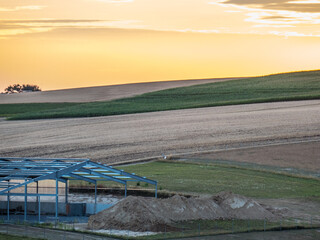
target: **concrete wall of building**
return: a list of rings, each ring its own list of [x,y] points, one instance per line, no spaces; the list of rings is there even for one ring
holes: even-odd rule
[[[68,216],[83,216],[95,214],[95,203],[69,203],[59,202],[58,207],[58,214]],[[41,215],[55,215],[55,202],[41,202],[40,207]],[[18,201],[10,201],[10,214],[24,214],[24,210],[25,206],[24,202]],[[27,202],[27,210],[28,214],[38,214],[38,202]],[[7,214],[7,201],[0,201],[0,214]],[[99,212],[112,206],[114,204],[96,204],[96,212]]]
[[[66,203],[59,202],[58,207],[58,214],[62,215],[71,216],[85,216],[86,212],[86,203],[70,203],[66,204]],[[42,215],[54,215],[55,213],[56,207],[55,202],[41,202],[40,205],[40,210]],[[25,205],[24,202],[10,201],[10,214],[24,214]],[[28,202],[27,205],[27,213],[30,214],[38,214],[38,202]],[[0,204],[0,211],[3,215],[7,213],[7,201],[1,201]]]

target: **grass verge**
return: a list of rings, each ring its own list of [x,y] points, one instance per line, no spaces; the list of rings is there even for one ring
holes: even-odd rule
[[[17,114],[22,114],[29,113],[47,110],[45,111],[50,111],[54,109],[64,108],[73,106],[81,104],[79,103],[22,103],[20,104],[0,104],[0,117],[8,117],[13,116]]]
[[[17,236],[4,234],[0,233],[0,240],[40,240],[43,238],[33,238],[22,236]]]
[[[302,223],[298,224],[293,222],[287,221],[275,221],[273,222],[261,220],[198,220],[194,221],[175,223],[176,231],[168,232],[165,230],[158,234],[154,235],[139,237],[134,239],[148,239],[152,240],[161,239],[173,239],[190,237],[205,236],[211,236],[224,234],[253,232],[272,231],[292,230],[314,228],[318,227],[320,225],[312,225],[308,223]]]
[[[10,120],[29,119],[56,118],[87,117],[115,115],[148,112],[183,109],[232,105],[268,102],[319,99],[320,97],[320,71],[308,71],[304,72],[298,72],[272,75],[263,77],[258,77],[246,79],[204,84],[187,87],[176,88],[148,93],[134,97],[105,102],[95,102],[71,105],[61,105],[57,108],[53,108],[45,110],[40,108],[39,111],[29,111],[28,108],[32,108],[33,104],[25,105],[26,109],[25,112],[7,113]],[[0,109],[3,108],[7,109],[9,107],[0,105]],[[12,109],[16,104],[11,104]]]
[[[314,198],[320,202],[320,180],[315,178],[308,178],[266,171],[261,171],[254,169],[241,168],[237,166],[233,166],[220,164],[200,164],[180,162],[171,162],[160,161],[149,163],[125,166],[120,168],[128,172],[132,172],[138,175],[153,179],[158,181],[158,189],[166,191],[193,194],[215,194],[224,191],[229,191],[250,197],[261,198]],[[128,187],[141,189],[146,188],[151,189],[153,186],[143,183],[130,183]],[[107,182],[98,183],[100,187],[116,186],[123,187],[123,186]],[[79,185],[81,183],[71,181],[70,187]]]

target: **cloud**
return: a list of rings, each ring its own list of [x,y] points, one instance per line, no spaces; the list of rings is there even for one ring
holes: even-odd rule
[[[211,4],[215,4],[233,7],[238,10],[242,10],[247,17],[245,20],[247,22],[252,22],[259,25],[252,26],[254,27],[261,26],[280,27],[281,25],[290,27],[294,26],[311,25],[316,25],[320,23],[320,0],[252,0],[223,0],[218,2],[208,2]]]
[[[8,29],[0,29],[0,36],[5,39],[9,38],[11,36],[24,34],[31,33],[47,32],[53,29],[48,27],[46,28],[26,28]]]
[[[96,0],[100,2],[113,3],[127,3],[135,1],[133,0]]]
[[[275,35],[289,37],[320,37],[320,34],[307,34],[295,32],[283,32],[275,31],[271,31],[268,33]]]
[[[177,29],[171,30],[173,29],[168,30],[170,29],[164,30],[159,29],[155,31],[161,31],[174,32],[191,33],[209,33],[207,34],[214,33],[219,33],[222,31],[215,29],[201,29],[197,30],[191,29]]]
[[[247,18],[246,17],[245,21],[250,22],[266,25],[287,25],[301,26],[312,25],[318,25],[320,22],[320,14],[318,13],[299,13],[287,11],[277,11],[273,12],[267,11],[252,11],[246,14]]]
[[[262,17],[262,19],[267,19],[265,20],[274,19],[289,20],[293,19],[291,17],[279,16],[265,16],[267,17]]]
[[[72,19],[35,19],[23,20],[18,19],[14,20],[0,20],[0,36],[7,36],[18,35],[28,33],[33,33],[50,31],[56,28],[75,27],[90,27],[98,25],[102,25],[108,21],[94,20]]]
[[[86,27],[93,26],[99,26],[103,25],[108,21],[94,20],[85,20],[79,19],[81,20],[73,19],[38,19],[22,20],[18,19],[16,20],[0,20],[0,29],[23,29],[34,28],[32,29],[40,28],[44,28],[63,27],[67,27],[88,26]]]
[[[18,6],[11,8],[0,8],[0,12],[11,12],[15,11],[28,10],[40,10],[46,7],[46,6],[31,5],[29,6]]]
[[[51,31],[55,29],[75,29],[79,28],[88,29],[101,28],[99,29],[116,28],[141,29],[146,28],[146,26],[141,25],[140,21],[134,20],[105,20],[83,19],[31,19],[27,20],[23,19],[19,19],[11,20],[5,19],[0,21],[0,35],[5,36],[20,35],[26,33],[40,32]]]
[[[91,20],[75,19],[31,19],[27,20],[18,19],[14,20],[0,20],[0,24],[36,24],[59,23],[63,23],[61,24],[68,23],[66,24],[73,23],[86,23],[97,22],[101,22],[102,20],[94,20],[90,19]],[[103,20],[104,21],[106,21],[107,20]]]
[[[316,13],[320,13],[320,1],[312,0],[300,1],[292,0],[294,1],[284,0],[226,0],[222,2],[219,2],[225,4],[230,4],[234,5],[251,7],[254,8],[258,8],[274,10],[283,10],[288,11],[303,12]]]
[[[269,24],[271,25],[266,24],[264,25],[255,25],[252,27],[257,28],[291,28],[296,26],[290,25],[281,25]]]

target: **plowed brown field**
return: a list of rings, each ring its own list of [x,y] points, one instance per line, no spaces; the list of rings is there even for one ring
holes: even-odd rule
[[[111,163],[146,158],[159,157],[163,152],[165,155],[184,154],[192,152],[219,151],[227,151],[231,148],[254,147],[261,145],[279,144],[303,141],[303,144],[295,144],[293,148],[294,157],[289,147],[285,144],[282,153],[278,156],[271,150],[261,152],[250,159],[259,158],[265,164],[274,164],[286,162],[285,166],[299,167],[315,170],[320,168],[320,100],[307,101],[287,102],[192,109],[105,117],[89,118],[59,119],[16,121],[10,121],[0,120],[0,156],[57,157],[82,157],[106,163]],[[238,155],[242,159],[251,154],[245,150]],[[232,156],[233,160],[237,160],[237,156]],[[279,158],[276,162],[275,157]]]

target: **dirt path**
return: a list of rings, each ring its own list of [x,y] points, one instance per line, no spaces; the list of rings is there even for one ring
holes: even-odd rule
[[[167,155],[217,150],[237,146],[282,143],[288,143],[299,140],[319,140],[320,134],[320,100],[307,101],[272,103],[181,110],[105,117],[44,120],[14,121],[0,121],[0,156],[59,157],[83,157],[106,163],[111,163],[144,158],[159,157],[163,153]],[[308,165],[319,169],[319,155],[320,147],[313,150],[315,158],[310,157]],[[288,165],[295,165],[297,161],[288,163]],[[309,148],[303,148],[308,153]],[[299,164],[299,168],[305,166]]]
[[[199,84],[209,83],[232,80],[233,79],[241,79],[239,78],[224,78],[220,79],[206,79],[192,80],[170,81],[157,82],[141,83],[118,85],[105,86],[95,87],[79,88],[60,90],[28,93],[14,94],[6,95],[8,94],[0,94],[0,104],[9,103],[27,103],[60,102],[81,102],[104,101],[111,100],[119,98],[130,97],[148,92],[161,90],[171,88],[189,86]]]

